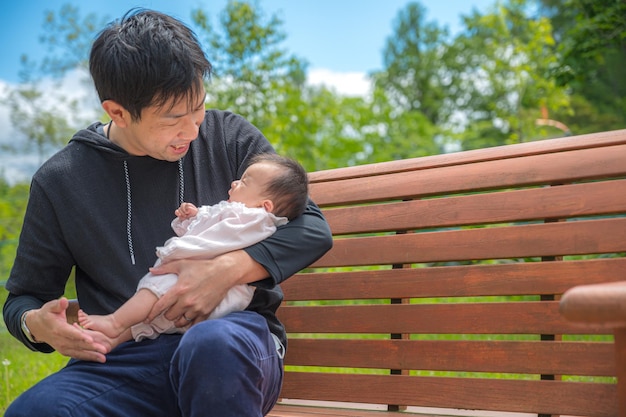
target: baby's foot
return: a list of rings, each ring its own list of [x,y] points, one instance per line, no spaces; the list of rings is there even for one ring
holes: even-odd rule
[[[98,331],[110,338],[117,338],[124,332],[125,328],[118,326],[113,316],[111,315],[90,315],[85,313],[82,309],[78,311],[78,321],[81,326],[87,329]]]
[[[81,309],[79,309],[77,315],[78,319],[78,323],[83,327],[86,328],[90,328],[91,320],[90,321],[90,316]]]

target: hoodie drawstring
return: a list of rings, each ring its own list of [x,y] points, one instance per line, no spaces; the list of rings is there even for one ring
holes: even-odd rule
[[[182,158],[178,160],[179,176],[179,207],[184,201],[184,179],[183,162],[183,158]]]
[[[126,186],[127,206],[127,225],[126,223],[128,246],[132,265],[135,265],[135,260],[132,235],[132,208],[131,187],[128,167],[128,163],[125,159],[123,162]],[[183,159],[181,158],[178,162],[179,184],[179,207],[184,200],[184,180]]]
[[[131,189],[128,169],[128,165],[126,160],[123,161],[126,186],[127,204],[127,225],[126,223],[128,246],[132,265],[135,265],[134,248],[133,250],[132,230],[131,228],[132,224],[132,208]]]
[[[128,246],[132,265],[135,265],[135,259],[133,246],[131,226],[132,224],[132,208],[131,191],[129,175],[127,160],[124,160],[123,163],[125,178],[126,187],[127,203],[127,222],[126,226]],[[112,125],[112,120],[108,124],[108,128],[106,131],[106,138],[110,141],[110,133]]]

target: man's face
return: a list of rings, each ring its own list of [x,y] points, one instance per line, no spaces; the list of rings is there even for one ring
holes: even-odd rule
[[[189,106],[189,100],[184,99],[177,102],[172,106],[170,102],[160,107],[151,106],[144,109],[140,120],[131,121],[126,132],[125,150],[132,155],[143,156],[149,156],[156,159],[170,161],[177,161],[187,153],[191,142],[197,138],[199,127],[205,116],[205,92],[203,88],[193,102],[193,106]]]

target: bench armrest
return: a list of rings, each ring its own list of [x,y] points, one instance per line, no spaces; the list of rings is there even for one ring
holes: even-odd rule
[[[564,293],[560,302],[560,311],[563,316],[569,320],[585,324],[604,324],[608,327],[626,327],[626,281],[618,281],[609,283],[575,286]]]
[[[66,312],[66,318],[68,323],[72,324],[78,322],[78,311],[80,307],[77,299],[70,299],[68,308]]]

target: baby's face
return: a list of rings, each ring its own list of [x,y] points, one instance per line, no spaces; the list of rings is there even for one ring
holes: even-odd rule
[[[232,182],[231,187],[228,193],[230,197],[228,201],[242,203],[248,207],[253,208],[262,206],[263,200],[267,200],[268,196],[265,194],[267,182],[277,174],[280,168],[276,165],[264,162],[260,162],[252,165],[246,170],[240,180],[236,180]]]

